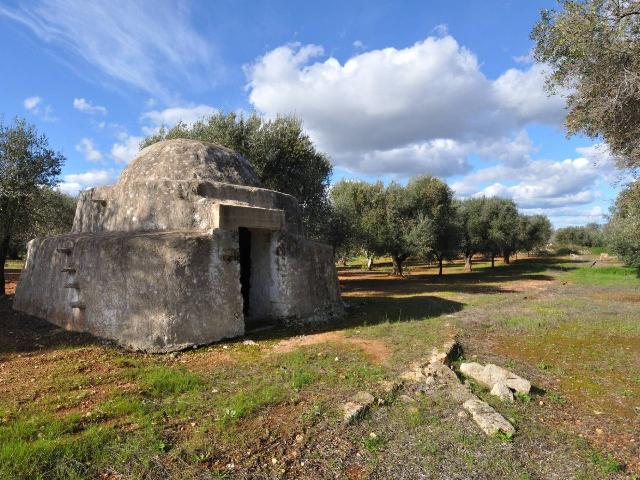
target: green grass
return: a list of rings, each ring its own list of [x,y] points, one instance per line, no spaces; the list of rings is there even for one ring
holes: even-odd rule
[[[133,374],[147,395],[154,397],[161,397],[173,394],[179,394],[188,392],[201,390],[204,384],[203,380],[197,375],[189,372],[184,369],[169,368],[164,366],[153,366],[133,371]]]
[[[591,268],[585,267],[574,270],[568,273],[568,278],[576,283],[597,286],[640,286],[640,281],[637,270],[628,267],[618,266],[608,266],[604,267],[595,267]]]
[[[24,265],[24,261],[22,260],[6,260],[5,263],[5,268],[8,269],[22,269]]]
[[[596,247],[591,247],[590,250],[592,255],[599,255],[603,253],[608,253],[608,248],[603,246],[598,246]]]

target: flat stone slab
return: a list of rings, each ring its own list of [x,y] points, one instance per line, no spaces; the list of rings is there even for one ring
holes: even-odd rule
[[[529,393],[532,384],[527,380],[522,378],[506,369],[494,364],[487,364],[484,366],[476,362],[465,362],[460,365],[460,371],[465,375],[484,385],[488,388],[492,389],[495,384],[500,383],[513,390],[523,393]]]
[[[500,414],[489,405],[477,398],[467,400],[463,405],[463,408],[469,412],[476,423],[485,434],[490,435],[494,435],[500,432],[511,435],[515,433],[514,427]]]

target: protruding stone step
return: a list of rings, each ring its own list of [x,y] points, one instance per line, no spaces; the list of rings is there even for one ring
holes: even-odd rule
[[[58,247],[56,250],[56,252],[68,255],[72,253],[73,249],[73,247],[70,247],[66,246],[64,247]]]
[[[76,302],[71,302],[70,305],[72,309],[85,309],[85,305],[83,302],[79,301],[74,301]]]
[[[64,285],[64,288],[77,289],[81,288],[80,287],[79,283],[75,282],[69,282]]]
[[[63,273],[76,273],[76,269],[73,267],[65,267],[61,269],[62,274]]]

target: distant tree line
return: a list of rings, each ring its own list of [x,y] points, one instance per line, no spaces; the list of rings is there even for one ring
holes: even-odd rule
[[[561,228],[556,230],[552,238],[552,242],[557,245],[563,246],[586,247],[599,247],[604,246],[606,242],[604,229],[603,225],[595,223],[590,223],[583,226],[573,226]]]
[[[452,190],[446,183],[432,176],[426,175],[412,178],[406,186],[393,182],[386,186],[382,182],[342,181],[333,186],[330,193],[333,225],[329,239],[339,257],[346,257],[360,251],[368,257],[370,267],[374,256],[390,256],[392,261],[394,275],[402,275],[404,262],[412,256],[436,262],[442,275],[442,262],[463,256],[465,260],[465,271],[471,271],[473,257],[477,254],[484,254],[490,257],[493,267],[495,258],[499,256],[508,264],[511,256],[518,251],[531,251],[544,247],[552,234],[552,226],[547,217],[540,215],[525,215],[520,213],[512,200],[497,198],[472,198],[460,201],[454,199]]]

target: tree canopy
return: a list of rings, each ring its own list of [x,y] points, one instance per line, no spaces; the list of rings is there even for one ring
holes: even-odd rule
[[[612,253],[616,254],[628,265],[637,269],[640,275],[640,185],[636,183],[619,195],[613,208],[612,208],[610,220],[605,230],[607,244]]]
[[[561,10],[542,10],[540,19],[530,35],[535,42],[534,58],[550,67],[547,85],[552,92],[561,91],[567,93],[567,109],[566,126],[569,134],[583,133],[588,136],[604,139],[616,156],[620,167],[640,167],[640,0],[560,0]]]
[[[57,198],[51,190],[56,185],[65,159],[63,155],[50,148],[47,137],[37,132],[34,126],[17,117],[11,125],[5,125],[0,119],[0,266],[3,267],[12,241],[17,235],[35,231],[43,224],[43,212],[52,205],[47,199]],[[3,268],[0,268],[0,294],[5,295]]]
[[[220,112],[189,125],[182,122],[169,129],[162,128],[158,133],[148,136],[142,143],[142,148],[165,139],[185,138],[220,144],[241,154],[251,163],[265,187],[292,195],[298,199],[302,210],[305,227],[308,235],[315,238],[326,238],[328,225],[328,186],[332,168],[329,158],[324,154],[318,151],[303,129],[301,121],[293,116],[281,116],[274,119],[266,119],[254,113],[247,116]]]

